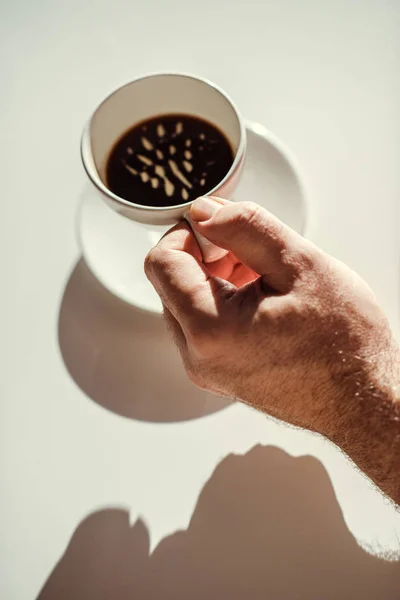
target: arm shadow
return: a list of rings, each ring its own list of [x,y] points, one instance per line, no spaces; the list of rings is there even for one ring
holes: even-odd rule
[[[63,556],[50,575],[37,600],[166,600],[259,600],[264,599],[283,600],[398,600],[400,596],[400,563],[385,561],[370,555],[360,548],[346,526],[327,473],[319,461],[311,457],[294,458],[274,447],[257,446],[244,456],[230,455],[220,463],[202,490],[188,529],[165,537],[150,556],[148,531],[141,519],[130,527],[128,511],[117,508],[110,508],[91,514],[77,527]]]
[[[183,421],[201,417],[218,411],[230,405],[230,401],[215,396],[199,389],[192,384],[185,373],[181,360],[161,315],[146,312],[129,305],[115,297],[98,282],[81,259],[75,266],[66,285],[59,312],[58,339],[62,357],[68,372],[77,385],[94,401],[110,411],[132,419],[155,422],[168,422]]]

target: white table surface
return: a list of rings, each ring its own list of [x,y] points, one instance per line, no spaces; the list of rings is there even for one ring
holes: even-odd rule
[[[354,573],[356,592],[341,597],[357,597],[364,574],[376,569],[384,598],[391,598],[400,572],[370,557],[352,541],[374,552],[399,552],[400,516],[334,448],[317,437],[282,426],[239,404],[212,413],[214,400],[188,384],[161,322],[139,314],[111,297],[91,276],[82,264],[74,233],[74,219],[85,181],[78,151],[81,128],[98,101],[115,87],[141,73],[167,69],[190,72],[215,80],[233,96],[245,116],[264,124],[288,145],[299,161],[310,199],[307,236],[359,272],[370,283],[399,335],[400,49],[400,3],[396,0],[247,0],[187,2],[180,0],[112,1],[0,1],[0,79],[1,266],[0,495],[0,598],[15,600],[35,599],[62,555],[73,558],[48,582],[46,598],[146,598],[130,571],[140,571],[146,591],[168,571],[169,582],[160,596],[153,590],[149,597],[314,598],[309,589],[290,586],[290,576],[301,555],[312,555],[310,542],[299,543],[302,530],[315,531],[322,555],[335,547],[331,558],[316,560],[316,579],[321,576],[328,587],[343,575],[340,559],[351,547],[347,573]],[[197,508],[205,538],[192,544],[195,520],[188,526],[202,489],[217,466],[231,453],[243,455],[259,442],[266,446],[220,466],[205,490]],[[182,555],[173,545],[175,537],[160,543],[151,585],[146,534],[152,551],[164,537],[189,527],[180,537],[186,545]],[[95,512],[84,535],[87,545],[80,555],[69,542],[77,526]],[[270,486],[265,514],[250,493],[257,481]],[[275,546],[287,542],[286,552],[275,551],[268,534],[244,540],[246,530],[266,532],[272,522],[276,529]],[[269,584],[247,564],[256,561],[251,552],[265,557],[264,568],[270,571]],[[126,536],[142,546],[141,561],[126,546]],[[282,597],[268,586],[272,581],[289,585]],[[211,556],[203,549],[215,546],[218,534],[222,552]],[[74,587],[65,595],[51,590],[63,587],[63,577]],[[242,565],[225,557],[241,553],[246,546]],[[366,568],[353,571],[351,555]],[[334,514],[336,526],[326,530],[316,522],[330,524]],[[233,468],[232,482],[224,483],[224,473]],[[203,577],[190,576],[194,563]],[[323,463],[296,457],[311,454]],[[153,358],[168,356],[167,367]],[[129,529],[140,515],[144,523]],[[237,593],[226,591],[229,579]],[[287,558],[285,566],[273,556]],[[174,577],[167,563],[175,565]],[[327,591],[315,597],[331,597]]]

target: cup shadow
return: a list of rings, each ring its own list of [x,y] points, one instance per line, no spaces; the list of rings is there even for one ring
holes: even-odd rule
[[[125,303],[108,292],[90,272],[83,259],[80,259],[73,270],[65,289],[59,314],[58,339],[62,357],[69,374],[82,391],[94,401],[108,410],[131,419],[155,422],[174,422],[199,418],[227,407],[231,402],[198,389],[188,379],[163,318],[159,315],[148,313]]]
[[[313,457],[293,458],[278,448],[257,446],[244,456],[230,455],[220,463],[202,490],[188,529],[167,536],[149,556],[149,532],[140,518],[131,528],[129,521],[129,512],[120,508],[109,508],[92,513],[78,525],[62,557],[48,578],[37,600],[88,600],[106,598],[117,600],[151,599],[198,600],[203,599],[258,600],[347,600],[398,599],[400,587],[400,563],[385,561],[370,555],[360,548],[346,526],[327,473],[321,463]]]

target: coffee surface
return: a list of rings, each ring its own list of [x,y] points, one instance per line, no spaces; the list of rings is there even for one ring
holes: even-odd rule
[[[185,203],[205,194],[213,188],[225,177],[233,162],[233,153],[230,145],[226,138],[214,125],[197,117],[180,115],[163,115],[143,121],[130,129],[117,141],[110,153],[106,168],[106,183],[110,190],[118,196],[130,202],[147,206],[166,207]]]

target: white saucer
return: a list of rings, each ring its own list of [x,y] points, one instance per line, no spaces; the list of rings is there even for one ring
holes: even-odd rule
[[[80,209],[78,215],[78,235],[83,255],[87,264],[93,273],[108,290],[128,303],[148,311],[160,313],[162,309],[159,298],[144,275],[143,264],[146,254],[161,236],[161,231],[151,231],[111,210],[93,190],[89,183],[82,194]],[[252,200],[265,207],[298,232],[304,233],[306,214],[306,205],[304,188],[293,160],[278,139],[263,126],[253,122],[246,122],[248,145],[245,168],[240,184],[235,194],[235,201]]]

